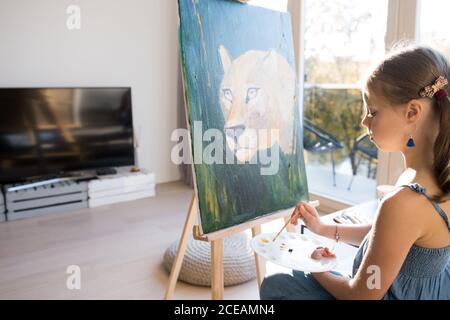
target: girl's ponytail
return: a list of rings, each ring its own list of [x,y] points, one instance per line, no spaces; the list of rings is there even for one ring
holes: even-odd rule
[[[447,95],[437,99],[435,103],[439,113],[439,124],[440,126],[438,135],[434,145],[434,171],[437,182],[442,194],[434,200],[442,201],[443,196],[450,194],[450,97]],[[446,93],[449,91],[448,85],[445,89]],[[449,78],[450,70],[445,77]]]

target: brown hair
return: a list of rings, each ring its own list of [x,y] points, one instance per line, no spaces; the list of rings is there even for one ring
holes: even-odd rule
[[[377,66],[367,80],[367,87],[370,91],[375,92],[385,98],[388,103],[392,105],[405,104],[412,100],[421,98],[419,92],[425,87],[433,84],[440,75],[450,80],[450,64],[448,60],[444,55],[433,49],[426,47],[413,46],[398,50],[387,57]],[[434,198],[437,201],[441,201],[450,191],[450,98],[446,97],[438,99],[434,96],[432,106],[437,113],[439,121],[439,132],[434,145],[434,161],[433,170],[442,194]],[[444,89],[450,92],[449,85],[445,85]]]

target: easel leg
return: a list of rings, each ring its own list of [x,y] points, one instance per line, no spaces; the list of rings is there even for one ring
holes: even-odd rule
[[[221,239],[211,241],[211,259],[212,263],[211,268],[212,268],[211,273],[212,297],[213,300],[223,300],[224,290],[224,280],[223,257],[223,240]]]
[[[256,269],[258,286],[260,288],[266,272],[266,267],[265,260],[261,257],[255,252],[254,254],[255,256]],[[252,237],[254,237],[259,234],[261,233],[261,226],[257,226],[252,228]]]
[[[184,226],[177,253],[174,261],[172,267],[169,280],[169,284],[165,296],[166,300],[172,299],[176,284],[182,264],[187,245],[189,238],[191,232],[193,227],[196,215],[197,207],[197,202],[195,194],[192,199],[186,220]]]

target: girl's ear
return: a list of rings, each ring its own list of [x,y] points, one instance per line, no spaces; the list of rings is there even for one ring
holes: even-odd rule
[[[423,105],[421,101],[414,99],[409,102],[407,106],[405,115],[406,117],[406,121],[409,123],[415,123],[419,119],[422,114],[423,110]]]

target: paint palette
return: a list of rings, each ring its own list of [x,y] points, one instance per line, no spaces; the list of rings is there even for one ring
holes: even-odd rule
[[[267,260],[279,265],[296,270],[307,272],[324,272],[332,270],[337,264],[337,258],[323,258],[320,260],[311,259],[311,254],[318,246],[326,246],[318,240],[301,234],[286,232],[280,235],[273,243],[272,239],[275,237],[276,233],[270,233],[260,234],[254,237],[251,242],[251,246],[256,253]]]

